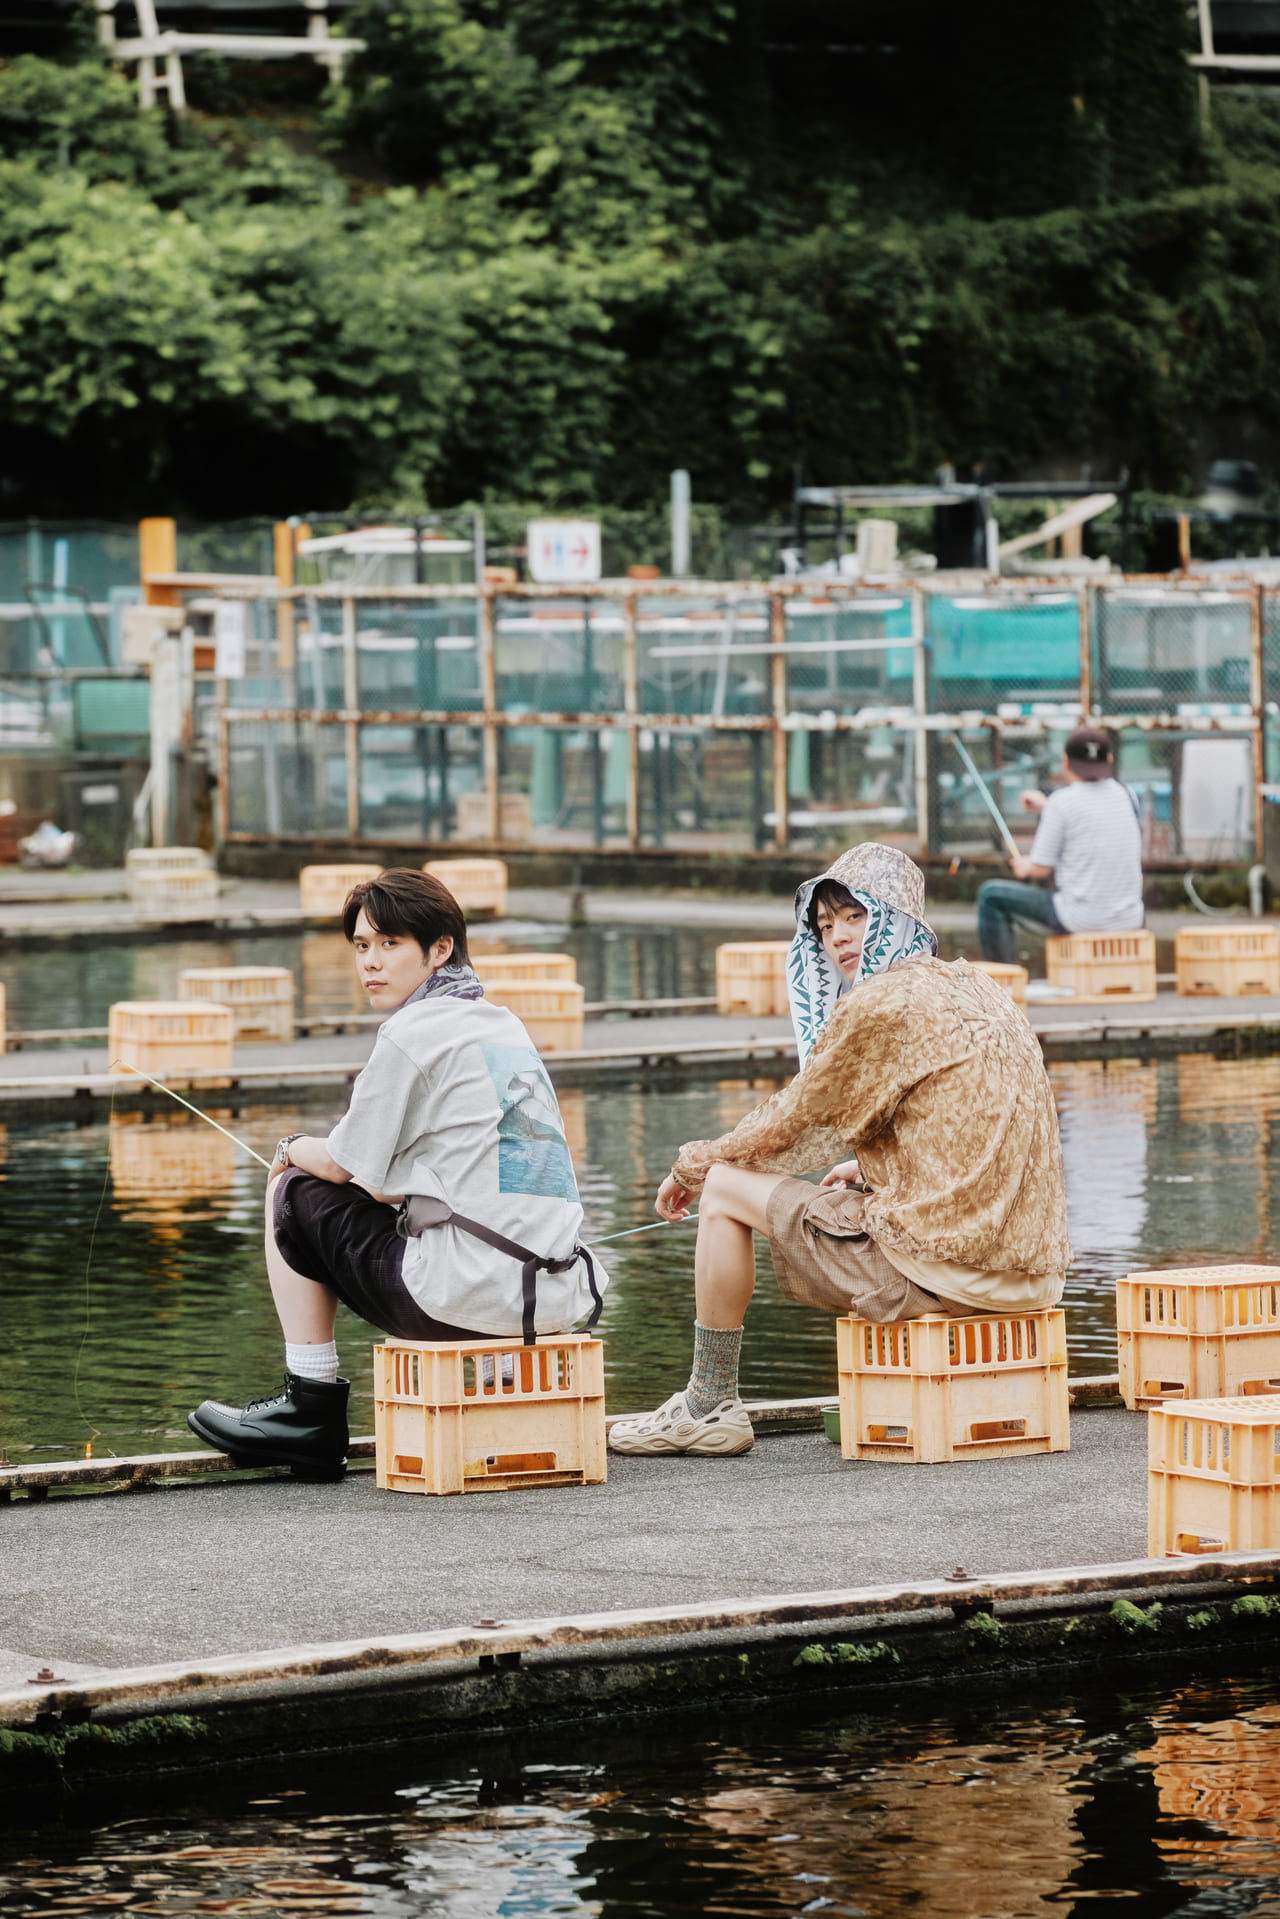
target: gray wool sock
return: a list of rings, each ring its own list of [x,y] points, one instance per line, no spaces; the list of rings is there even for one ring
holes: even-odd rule
[[[724,1399],[737,1397],[739,1359],[743,1328],[711,1329],[695,1321],[695,1341],[692,1368],[686,1396],[689,1411],[696,1418],[702,1418]]]

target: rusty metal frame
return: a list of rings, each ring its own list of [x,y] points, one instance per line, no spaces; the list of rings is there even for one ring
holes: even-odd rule
[[[792,730],[859,733],[883,726],[914,737],[914,825],[923,857],[937,850],[929,845],[929,733],[957,728],[986,728],[993,738],[1063,723],[1051,710],[1014,716],[986,711],[930,712],[927,605],[932,593],[954,594],[962,583],[935,577],[872,590],[858,582],[782,580],[768,582],[605,581],[568,588],[527,583],[375,586],[284,586],[275,580],[155,573],[148,580],[158,589],[198,596],[216,589],[224,597],[325,601],[341,604],[344,663],[343,704],[339,709],[234,708],[220,691],[218,714],[220,781],[218,819],[222,840],[255,845],[279,836],[231,827],[228,785],[230,727],[298,722],[343,726],[347,782],[347,837],[360,839],[359,798],[360,727],[433,725],[469,727],[480,734],[489,844],[502,849],[499,774],[501,729],[515,727],[604,733],[623,728],[628,735],[627,794],[622,844],[635,851],[641,843],[639,731],[771,735],[772,851],[784,851],[789,841],[788,748]],[[1116,731],[1155,733],[1253,733],[1255,835],[1260,835],[1264,772],[1262,632],[1264,588],[1252,581],[1128,577],[1098,585],[1046,575],[1006,583],[1010,597],[1053,590],[1073,592],[1079,607],[1079,710]],[[1147,585],[1192,602],[1207,590],[1253,601],[1249,711],[1236,713],[1110,712],[1098,702],[1093,667],[1100,603],[1115,591]],[[666,714],[640,711],[639,602],[702,598],[726,608],[748,602],[765,607],[768,640],[759,650],[769,661],[768,690],[761,710],[753,714]],[[622,711],[505,713],[497,702],[496,605],[514,601],[617,605],[622,613]],[[788,604],[798,601],[834,606],[910,596],[911,632],[885,643],[914,648],[910,704],[866,706],[854,712],[821,714],[788,710]],[[480,687],[478,704],[463,710],[360,710],[358,677],[358,605],[386,601],[475,604]],[[1001,598],[1002,592],[986,582],[985,596]]]

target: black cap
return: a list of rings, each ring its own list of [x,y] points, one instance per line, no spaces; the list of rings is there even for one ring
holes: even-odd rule
[[[1075,730],[1066,741],[1064,751],[1073,771],[1084,781],[1097,781],[1113,775],[1112,744],[1109,735],[1099,728],[1084,726]]]

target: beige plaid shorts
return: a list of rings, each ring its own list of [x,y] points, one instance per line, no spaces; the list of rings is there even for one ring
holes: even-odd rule
[[[816,1187],[804,1180],[780,1177],[767,1204],[768,1237],[779,1287],[789,1300],[838,1315],[850,1314],[875,1323],[895,1323],[930,1313],[964,1311],[926,1291],[897,1270],[867,1232],[864,1219],[866,1196],[861,1190]]]

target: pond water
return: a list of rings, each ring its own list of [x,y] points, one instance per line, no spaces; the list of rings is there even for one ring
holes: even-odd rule
[[[296,981],[295,1013],[312,1017],[368,1012],[368,1002],[356,980],[351,949],[340,932],[313,931],[274,935],[154,941],[120,945],[19,948],[4,956],[0,971],[8,995],[7,1025],[14,1031],[105,1025],[110,1004],[123,999],[176,997],[179,973],[187,967],[242,965],[286,966]],[[727,940],[759,937],[749,922],[738,928],[569,927],[510,920],[473,927],[469,942],[478,955],[533,949],[572,953],[587,1002],[715,995],[715,946]]]
[[[11,1032],[106,1025],[109,1005],[124,999],[176,997],[180,972],[187,967],[242,965],[284,966],[294,973],[298,1017],[366,1013],[369,1005],[356,980],[350,948],[340,932],[311,931],[276,935],[154,941],[120,945],[19,948],[3,956],[0,972],[8,997],[7,1023]],[[470,945],[477,955],[532,949],[571,953],[588,1003],[715,996],[715,948],[724,941],[761,938],[760,928],[745,917],[741,927],[591,926],[576,929],[534,921],[500,921],[471,928]],[[953,958],[966,947],[945,933],[939,937],[942,958]]]
[[[0,1197],[6,1349],[0,1368],[0,1444],[12,1460],[189,1448],[185,1412],[204,1396],[256,1395],[278,1379],[282,1351],[261,1268],[262,1169],[212,1129],[179,1113],[159,1123],[128,1112],[99,1125],[0,1126]],[[1066,1295],[1072,1371],[1096,1374],[1115,1370],[1114,1279],[1139,1267],[1280,1259],[1269,1189],[1280,1103],[1280,1059],[1234,1062],[1191,1056],[1176,1061],[1061,1064],[1050,1069],[1060,1113],[1075,1257]],[[652,1221],[652,1196],[682,1142],[721,1134],[772,1089],[769,1081],[651,1082],[564,1091],[562,1103],[592,1239]],[[645,1233],[605,1249],[612,1280],[603,1322],[609,1409],[628,1412],[659,1402],[688,1376],[694,1228],[686,1224]],[[834,1337],[830,1319],[782,1301],[764,1251],[744,1344],[743,1395],[759,1399],[835,1391]],[[214,1113],[266,1157],[285,1130],[327,1131],[339,1108],[315,1102]],[[344,1312],[337,1332],[344,1369],[353,1379],[353,1430],[372,1432],[370,1329]]]
[[[604,1915],[609,1919],[691,1914],[957,1919],[1096,1914],[1099,1901],[1121,1900],[1132,1919],[1280,1913],[1280,1718],[1274,1669],[1238,1681],[1138,1683],[1002,1695],[979,1687],[966,1699],[906,1696],[889,1717],[882,1707],[686,1717],[676,1730],[620,1727],[533,1740],[483,1743],[469,1756],[368,1758],[339,1767],[275,1766],[268,1781],[170,1790],[162,1803],[87,1812],[82,1822],[0,1832],[0,1910],[12,1915],[116,1910],[144,1915],[308,1913],[390,1919],[432,1915]]]

